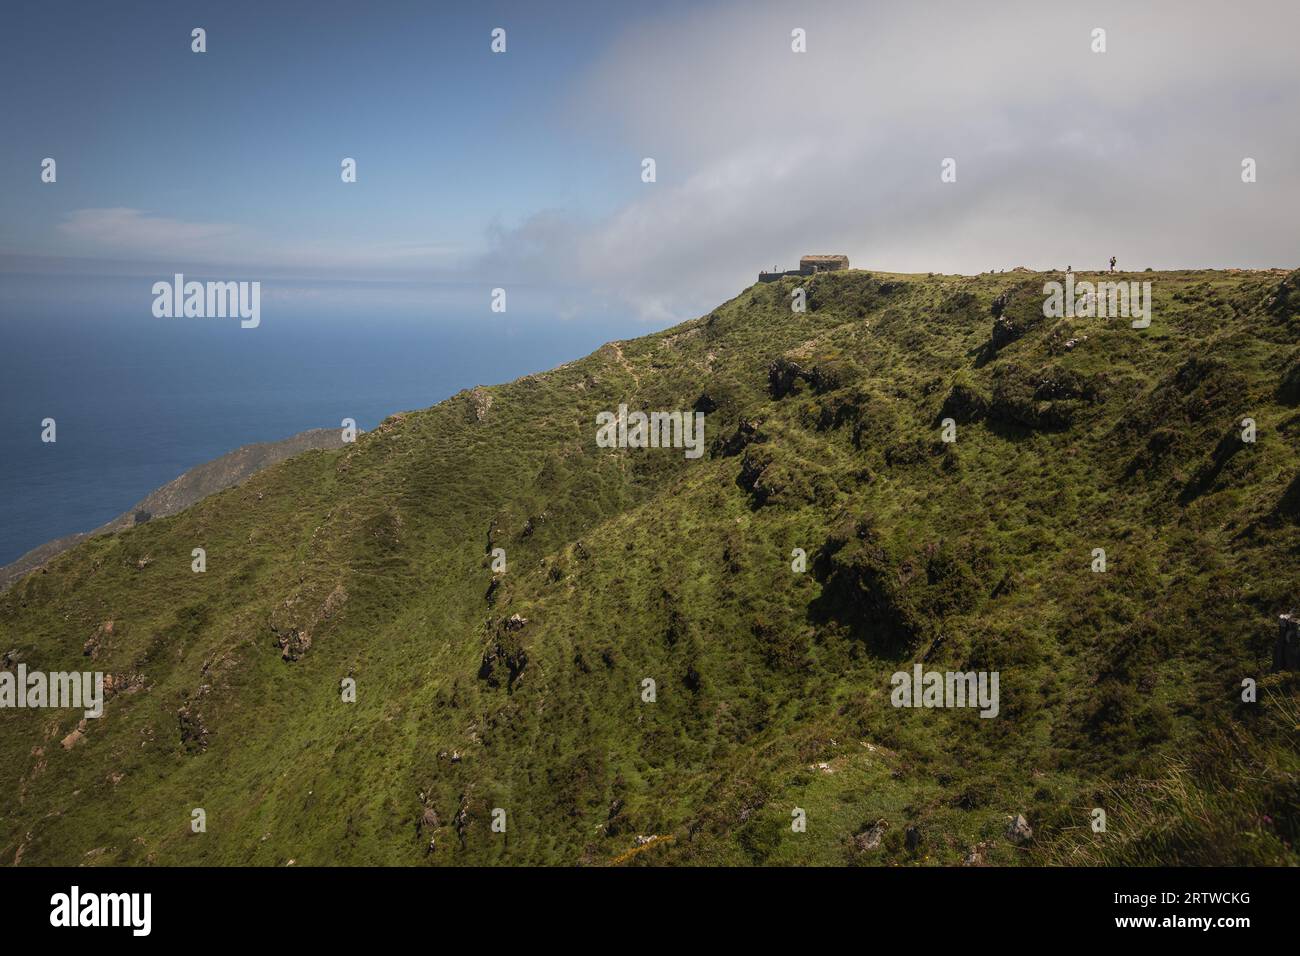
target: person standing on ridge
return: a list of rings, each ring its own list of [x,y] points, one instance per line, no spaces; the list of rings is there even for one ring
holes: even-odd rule
[[[1110,257],[1110,272],[1114,273],[1117,261],[1115,256]]]

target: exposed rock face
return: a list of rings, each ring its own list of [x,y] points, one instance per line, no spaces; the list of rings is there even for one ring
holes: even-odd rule
[[[830,361],[821,363],[813,367],[807,378],[813,389],[818,395],[840,388],[861,373],[847,363]]]
[[[812,491],[807,480],[797,467],[793,467],[766,446],[752,446],[745,452],[736,483],[750,493],[752,506],[757,509],[762,507],[811,500]]]
[[[764,441],[765,437],[760,433],[761,420],[754,419],[740,422],[732,435],[719,441],[717,448],[719,454],[726,458],[738,454],[750,444]]]
[[[980,842],[972,847],[963,858],[963,866],[986,866],[988,862],[987,859],[987,851],[990,845],[985,842]]]
[[[103,678],[104,698],[106,700],[118,694],[131,694],[143,688],[146,682],[145,675],[138,673],[128,673],[122,674],[106,673]]]
[[[864,852],[875,850],[879,848],[888,824],[885,820],[880,820],[854,837],[854,846],[857,851]]]
[[[528,517],[525,522],[519,536],[522,540],[528,538],[535,534],[550,518],[550,512],[544,511],[539,514]]]
[[[294,662],[300,660],[311,647],[312,641],[310,634],[295,627],[290,627],[283,631],[279,631],[272,627],[275,633],[277,646],[281,649],[281,658],[287,662]]]
[[[992,351],[996,352],[1022,336],[1030,329],[1043,321],[1043,295],[1040,287],[1024,285],[1003,292],[993,301],[991,312],[994,320],[991,332],[990,343]]]
[[[321,594],[328,584],[319,582],[304,587],[287,598],[276,608],[271,617],[270,628],[285,662],[294,662],[301,659],[312,646],[314,632],[324,624],[334,618],[347,601],[348,595],[342,583],[335,584],[331,591],[322,599]]]
[[[478,677],[493,688],[505,686],[508,691],[512,690],[528,663],[528,656],[522,642],[521,633],[529,621],[516,613],[505,619],[489,620],[488,625],[491,637],[482,657]]]
[[[83,740],[85,731],[88,722],[83,718],[75,729],[61,740],[61,746],[66,750],[70,750]]]
[[[470,794],[466,792],[461,795],[457,811],[453,821],[462,849],[466,846],[466,832],[472,823],[473,817],[470,808]]]
[[[208,730],[204,724],[200,715],[191,708],[190,704],[185,703],[177,712],[181,743],[187,751],[193,753],[205,749],[208,741]]]
[[[773,399],[781,399],[792,392],[797,382],[806,375],[804,369],[796,363],[783,358],[778,358],[768,366],[769,392]]]
[[[693,405],[694,411],[706,414],[710,414],[718,409],[719,403],[707,392],[703,392],[696,400]]]
[[[493,396],[489,391],[481,386],[477,386],[465,392],[474,420],[481,423],[485,420],[493,402]]]
[[[1024,844],[1033,838],[1033,830],[1026,819],[1022,814],[1017,814],[1010,822],[1005,835],[1016,844]]]
[[[849,363],[834,361],[824,362],[808,369],[791,360],[782,357],[772,361],[768,367],[769,391],[771,397],[778,400],[795,391],[800,382],[807,382],[818,395],[839,388],[855,377],[855,370]]]
[[[747,451],[742,460],[737,482],[744,489],[752,492],[759,478],[771,462],[771,456],[760,451]]]
[[[83,647],[83,655],[93,660],[97,658],[102,647],[113,633],[114,627],[114,621],[110,620],[104,622],[86,641]]]

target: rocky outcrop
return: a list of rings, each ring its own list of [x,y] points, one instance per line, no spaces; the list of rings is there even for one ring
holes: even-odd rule
[[[462,393],[468,404],[470,414],[474,422],[479,423],[485,421],[494,399],[492,393],[487,389],[481,386],[477,386]]]
[[[727,437],[719,440],[716,446],[716,452],[724,457],[730,457],[738,454],[752,443],[761,443],[767,439],[760,431],[762,421],[758,419],[742,421],[738,424],[734,433]]]
[[[979,867],[988,865],[987,853],[990,847],[988,842],[982,841],[972,846],[963,858],[962,865],[970,867]]]
[[[812,500],[813,494],[810,484],[798,466],[788,463],[767,446],[750,446],[742,458],[740,472],[736,480],[737,484],[749,493],[754,508],[783,504],[791,504]]]
[[[773,399],[781,399],[793,391],[797,383],[807,375],[804,369],[796,363],[783,358],[778,358],[768,366],[769,393]]]
[[[860,373],[851,363],[843,361],[827,361],[807,369],[797,363],[783,357],[775,360],[768,365],[769,393],[773,399],[780,399],[795,391],[801,381],[810,385],[815,393],[822,394],[844,386],[858,377]]]
[[[305,586],[282,602],[271,615],[270,630],[285,662],[294,662],[301,659],[312,646],[314,632],[324,624],[334,618],[346,603],[348,598],[347,590],[342,583],[336,583],[326,596],[320,597],[326,585]]]
[[[868,852],[879,849],[884,835],[888,827],[888,823],[884,820],[879,820],[853,837],[854,849],[858,852]]]
[[[75,729],[61,740],[61,745],[64,750],[70,750],[84,740],[85,732],[87,725],[87,720],[82,718]]]
[[[488,626],[490,637],[481,659],[478,677],[491,687],[496,688],[505,687],[509,692],[513,689],[528,663],[528,655],[523,645],[521,633],[530,621],[516,613],[505,619],[489,619]]]
[[[181,745],[190,753],[195,753],[206,749],[209,733],[199,713],[188,703],[181,705],[177,712],[177,719],[179,727]]]
[[[1011,819],[1006,832],[1006,837],[1016,844],[1024,844],[1033,838],[1033,830],[1023,814],[1017,814]]]
[[[1021,337],[1033,327],[1044,321],[1042,287],[1026,284],[1007,290],[994,299],[990,310],[993,317],[993,323],[988,350],[995,353]]]
[[[114,632],[115,623],[112,619],[102,623],[83,645],[83,655],[93,660],[97,659],[102,649]]]

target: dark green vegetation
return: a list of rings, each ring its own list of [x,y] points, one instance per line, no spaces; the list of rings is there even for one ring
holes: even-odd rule
[[[306,452],[174,516],[85,542],[0,596],[0,649],[40,670],[101,669],[115,676],[105,715],[66,745],[79,713],[0,712],[0,861],[30,863],[748,863],[1298,863],[1297,674],[1268,674],[1277,614],[1300,604],[1300,299],[1296,274],[1189,272],[1116,276],[1154,282],[1154,323],[1138,332],[1124,319],[1042,319],[1043,275],[903,276],[850,271],[813,279],[808,314],[790,314],[791,279],[750,288],[708,316],[506,385],[465,392],[429,410],[394,416],[346,450]],[[709,453],[693,462],[675,450],[598,450],[594,416],[618,406],[707,410]],[[1001,713],[891,708],[889,676],[923,659],[928,669],[1000,671]],[[1009,817],[1023,812],[1035,834],[1019,844],[1005,836]],[[493,585],[489,550],[505,547],[509,570]],[[1258,703],[1240,701],[1242,678],[1259,680]],[[191,548],[207,548],[208,572],[191,573]],[[207,810],[207,833],[189,833],[193,807]],[[1089,830],[1091,808],[1107,810],[1108,833]],[[1238,440],[1242,417],[1257,421],[1257,443]],[[958,421],[955,445],[939,441],[942,418]],[[357,703],[340,702],[340,680],[356,679]],[[490,831],[492,808],[507,809],[507,833]],[[807,810],[807,833],[790,832],[793,807]],[[1105,548],[1109,571],[1092,573],[1093,548]],[[792,572],[792,549],[807,551],[808,572]],[[657,702],[641,702],[643,678],[657,681]],[[667,836],[631,854],[639,834]]]

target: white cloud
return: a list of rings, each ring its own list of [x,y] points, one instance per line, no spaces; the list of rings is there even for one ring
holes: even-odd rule
[[[69,238],[98,247],[108,247],[129,255],[205,254],[226,247],[226,241],[237,233],[237,227],[228,224],[188,222],[152,215],[137,209],[119,207],[75,210],[58,229]]]
[[[286,274],[340,278],[426,276],[442,271],[452,273],[465,258],[460,246],[423,241],[375,241],[342,237],[275,241],[248,228],[232,224],[192,222],[156,215],[131,207],[73,210],[58,230],[88,253],[108,253],[115,257],[172,268],[185,263],[200,263],[206,268],[247,270],[259,275]]]
[[[740,3],[640,22],[607,50],[573,93],[573,107],[594,129],[611,131],[634,166],[643,155],[657,158],[659,182],[643,186],[609,217],[593,222],[550,209],[514,230],[499,230],[485,264],[501,273],[540,278],[556,268],[594,300],[622,299],[649,319],[686,318],[735,293],[763,267],[790,267],[803,252],[845,252],[859,266],[902,271],[978,272],[992,268],[1100,265],[1113,253],[1128,267],[1295,265],[1300,257],[1293,212],[1300,202],[1300,132],[1289,119],[1300,113],[1300,69],[1294,56],[1300,6],[1277,0],[1257,3],[1095,4],[1075,12],[1053,4]],[[1244,186],[1238,176],[1244,155],[1260,161],[1260,182]],[[939,183],[940,160],[958,159],[958,183]],[[790,52],[790,30],[807,29],[808,53]],[[1108,53],[1089,50],[1094,26],[1107,28]]]

